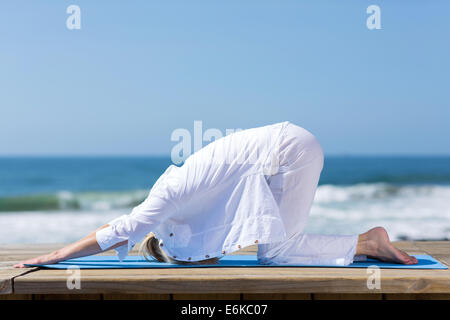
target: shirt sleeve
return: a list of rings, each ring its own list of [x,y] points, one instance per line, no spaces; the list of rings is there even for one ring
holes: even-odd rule
[[[367,256],[365,255],[355,255],[353,259],[353,262],[362,261],[367,261]]]
[[[103,251],[122,241],[128,241],[127,245],[120,246],[115,249],[121,262],[125,258],[137,242],[141,241],[146,235],[158,227],[162,223],[176,212],[177,208],[172,199],[170,188],[163,183],[159,183],[157,188],[152,190],[145,201],[133,209],[131,213],[127,215],[123,215],[109,222],[109,226],[96,232],[96,240],[100,247]]]

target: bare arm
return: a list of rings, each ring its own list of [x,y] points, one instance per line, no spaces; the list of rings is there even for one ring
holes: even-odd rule
[[[164,219],[172,214],[177,210],[170,200],[166,199],[167,196],[160,192],[161,194],[150,199],[150,195],[143,203],[134,208],[131,214],[118,217],[115,221],[115,231],[108,235],[107,244],[102,244],[102,248],[110,244],[110,247],[103,251],[96,240],[96,233],[100,230],[109,227],[109,224],[104,225],[83,238],[75,242],[53,252],[34,258],[25,260],[13,266],[17,268],[24,268],[26,264],[51,264],[70,259],[80,257],[96,254],[107,250],[114,249],[120,246],[128,244],[129,241],[134,244],[139,239],[143,239],[150,231],[158,226]]]
[[[62,248],[47,254],[34,258],[26,260],[14,265],[15,268],[26,268],[25,264],[52,264],[61,261],[79,257],[87,256],[99,253],[103,251],[98,244],[96,238],[96,232],[100,230],[109,226],[108,224],[101,227],[90,233],[90,234],[79,240]],[[127,243],[127,241],[122,241],[107,249],[108,250],[121,246]]]

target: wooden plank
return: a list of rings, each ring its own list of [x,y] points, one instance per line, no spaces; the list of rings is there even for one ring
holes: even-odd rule
[[[29,269],[17,269],[13,268],[13,265],[24,260],[48,253],[63,247],[66,244],[29,244],[25,245],[19,244],[6,244],[0,245],[0,294],[11,294],[13,290],[13,286],[12,282],[14,278],[23,274],[31,272],[33,270],[38,270],[37,268]],[[255,254],[257,249],[256,244],[242,249],[234,254]],[[99,255],[117,255],[113,249],[102,253]],[[138,252],[139,244],[137,244],[130,253],[130,255],[136,255]]]
[[[0,295],[7,294],[12,294],[13,292],[13,280],[14,278],[27,273],[31,271],[28,269],[18,269],[10,267],[3,267],[1,268],[0,269]],[[33,270],[37,269],[38,268],[33,268]]]
[[[436,254],[432,256],[443,264],[450,268],[450,253],[448,254]]]
[[[0,300],[32,300],[33,295],[31,294],[0,294]]]
[[[307,293],[299,293],[283,294],[261,293],[246,294],[248,293],[242,295],[242,300],[311,300],[311,294]]]
[[[178,293],[375,293],[367,287],[368,274],[365,269],[319,268],[197,268],[175,269],[118,269],[96,270],[81,270],[81,293],[138,293],[155,294]],[[377,293],[450,293],[450,270],[409,270],[381,269],[381,289]],[[15,293],[68,293],[66,283],[68,275],[64,270],[39,270],[14,279]]]
[[[66,244],[60,243],[43,243],[41,244],[0,244],[0,252],[12,251],[15,252],[27,252],[31,251],[44,252],[51,251],[61,247],[65,245]]]
[[[206,294],[243,294],[243,298],[249,298],[264,294],[275,297],[282,297],[287,294],[309,297],[312,292],[317,297],[327,298],[326,294],[364,294],[360,297],[378,297],[382,293],[391,294],[404,293],[450,294],[450,270],[429,270],[381,269],[381,289],[373,291],[367,288],[367,273],[365,269],[321,268],[192,268],[170,269],[125,269],[81,270],[81,289],[76,291],[76,295],[89,294],[103,294],[103,298],[118,295],[158,295],[167,298],[169,294],[179,295]],[[68,294],[72,297],[75,292],[67,288],[66,283],[68,275],[65,270],[45,270],[41,269],[8,279],[14,279],[14,294]],[[438,242],[435,249],[433,243],[411,242],[396,242],[396,246],[411,253],[445,252],[434,256],[442,261],[450,262],[449,256],[450,242]],[[24,255],[39,254],[53,250],[51,246],[32,246],[19,253]],[[1,247],[0,253],[16,254],[20,251],[20,247]],[[240,250],[239,254],[256,254],[258,246],[254,245]],[[10,281],[6,292],[11,293],[12,286]],[[342,295],[334,298],[351,297]],[[115,254],[111,251],[104,254]],[[17,270],[29,270],[27,269],[12,269]]]
[[[212,293],[214,294],[173,294],[173,300],[240,300],[240,294],[216,294]]]
[[[64,246],[64,244],[28,244],[24,245],[20,244],[2,244],[0,247],[0,295],[11,294],[13,293],[13,279],[19,276],[38,270],[38,268],[34,268],[18,269],[13,267],[13,265],[24,260],[48,253]],[[103,253],[106,254],[114,254],[113,251]],[[19,294],[14,297],[21,297]]]
[[[424,241],[420,242],[415,242],[415,246],[424,251],[428,254],[433,255],[431,256],[438,254],[443,255],[450,254],[450,248],[449,241]]]
[[[450,294],[384,294],[383,296],[384,300],[450,300]]]
[[[3,263],[7,268],[21,261],[47,253],[48,253],[64,246],[66,244],[41,244],[21,245],[14,244],[10,245],[0,245],[0,267]],[[24,269],[13,269],[8,274],[3,277],[0,272],[0,293],[12,293],[12,279],[16,276],[30,272],[30,268],[23,271]],[[257,254],[257,245],[251,245],[231,254]],[[130,251],[129,255],[137,255],[138,253],[139,243],[134,246],[133,251]],[[117,255],[113,249],[99,254],[100,255]],[[32,270],[38,270],[36,267]],[[164,299],[168,297],[163,295]],[[153,298],[157,298],[156,294]]]
[[[370,293],[348,294],[334,294],[324,293],[320,293],[318,294],[313,294],[312,297],[313,300],[382,300],[383,296],[381,293]]]
[[[102,300],[102,296],[99,294],[34,294],[33,296],[33,300]]]
[[[0,246],[0,295],[11,294],[13,293],[13,279],[21,275],[37,270],[37,268],[18,269],[13,267],[13,265],[19,262],[45,253],[55,247],[55,244],[45,245],[34,245],[4,244]],[[5,299],[7,297],[1,297]]]
[[[234,252],[233,252],[228,255],[256,255],[257,253],[257,245],[253,245],[246,247]]]
[[[170,300],[172,295],[168,294],[103,294],[103,300]]]

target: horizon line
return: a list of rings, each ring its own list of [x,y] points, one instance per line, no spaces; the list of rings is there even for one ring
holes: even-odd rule
[[[0,154],[0,158],[137,158],[139,157],[144,158],[148,157],[163,158],[169,158],[172,156],[169,154],[83,154],[78,154]],[[450,157],[450,153],[324,153],[325,157]]]

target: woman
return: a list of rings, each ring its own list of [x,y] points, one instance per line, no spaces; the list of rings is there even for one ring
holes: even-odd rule
[[[119,217],[80,240],[54,252],[18,263],[15,267],[22,267],[26,264],[49,264],[68,259],[95,254],[115,248],[121,261],[137,242],[142,241],[141,250],[145,257],[149,255],[160,261],[189,264],[201,263],[206,264],[215,263],[222,256],[252,244],[258,244],[258,261],[263,264],[302,264],[347,265],[366,256],[403,264],[415,264],[418,260],[391,245],[385,229],[378,227],[359,235],[342,236],[338,235],[315,235],[303,234],[323,165],[323,155],[321,147],[313,135],[304,129],[287,121],[266,126],[239,131],[214,141],[188,158],[182,167],[171,165],[157,181],[144,202],[132,210],[131,214]]]

